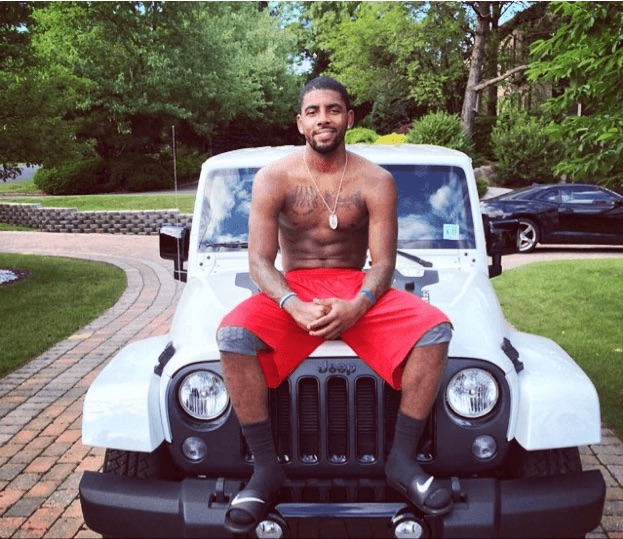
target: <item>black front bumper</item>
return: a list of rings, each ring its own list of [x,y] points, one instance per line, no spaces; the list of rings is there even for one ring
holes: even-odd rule
[[[498,481],[486,478],[460,480],[460,500],[456,501],[453,510],[443,517],[421,519],[428,534],[433,537],[565,537],[582,536],[597,527],[600,523],[605,497],[605,483],[598,469],[572,475]],[[217,537],[232,537],[222,526],[229,498],[235,494],[242,484],[236,481],[188,478],[180,482],[134,479],[109,473],[85,472],[80,483],[80,497],[84,519],[89,528],[108,537]],[[397,515],[407,512],[417,516],[413,508],[404,503],[280,503],[274,511],[287,525],[287,537],[392,537],[391,521]]]

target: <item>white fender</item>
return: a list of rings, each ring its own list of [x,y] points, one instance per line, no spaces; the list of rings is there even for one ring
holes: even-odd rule
[[[590,379],[563,349],[550,339],[521,332],[512,332],[511,341],[520,354],[519,358],[523,363],[525,368],[518,375],[518,393],[517,419],[514,433],[509,432],[509,439],[514,437],[526,450],[534,450],[580,446],[599,443],[601,438],[601,424],[599,402],[596,390]]]
[[[91,385],[86,395],[83,408],[82,433],[83,444],[100,447],[132,451],[151,452],[159,446],[164,439],[159,400],[159,391],[160,379],[154,372],[158,358],[169,341],[168,334],[135,342],[124,348],[102,371]]]

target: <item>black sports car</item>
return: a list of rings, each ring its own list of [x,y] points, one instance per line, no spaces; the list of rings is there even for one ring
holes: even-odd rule
[[[539,244],[578,244],[623,245],[623,196],[599,186],[583,184],[536,184],[530,187],[520,189],[481,201],[482,213],[492,219],[517,219],[520,223],[517,241],[519,252],[530,252]]]

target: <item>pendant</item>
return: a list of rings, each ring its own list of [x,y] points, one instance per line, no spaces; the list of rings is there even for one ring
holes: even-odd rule
[[[332,228],[330,229],[336,230],[338,226],[338,219],[336,213],[330,213],[329,220],[329,226]]]

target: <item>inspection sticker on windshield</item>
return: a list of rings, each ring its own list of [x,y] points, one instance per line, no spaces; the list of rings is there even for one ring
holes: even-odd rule
[[[459,240],[459,224],[443,224],[443,240]]]

